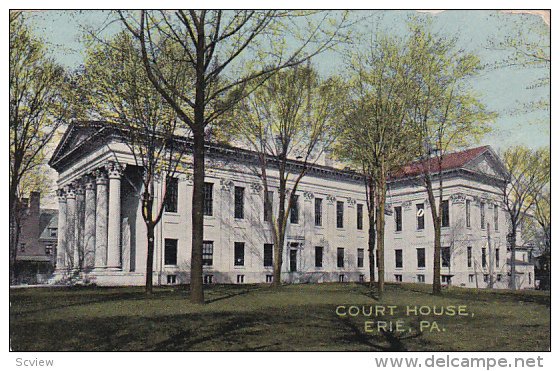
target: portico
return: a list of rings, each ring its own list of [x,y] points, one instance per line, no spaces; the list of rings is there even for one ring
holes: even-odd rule
[[[115,161],[108,161],[78,177],[57,190],[59,206],[59,226],[57,260],[57,274],[64,275],[81,272],[88,273],[93,270],[99,273],[106,271],[122,271],[121,218],[121,179],[126,166]]]

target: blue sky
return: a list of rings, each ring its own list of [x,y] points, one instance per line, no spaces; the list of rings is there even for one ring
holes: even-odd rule
[[[494,130],[479,142],[472,145],[489,144],[499,151],[513,145],[522,144],[534,148],[549,145],[550,137],[550,125],[549,112],[545,111],[515,116],[507,113],[524,103],[544,98],[549,99],[549,87],[534,89],[526,89],[531,83],[546,73],[543,69],[518,68],[488,69],[472,80],[472,85],[489,108],[497,112],[499,116],[494,125]],[[477,53],[481,58],[482,62],[490,64],[507,56],[507,52],[499,51],[489,47],[489,40],[498,41],[509,35],[513,36],[519,30],[528,35],[537,27],[543,28],[549,32],[549,28],[538,15],[498,14],[492,11],[472,11],[452,10],[435,14],[406,11],[376,11],[356,13],[357,16],[369,16],[356,29],[362,32],[373,35],[377,30],[390,33],[402,34],[406,29],[406,21],[409,16],[415,14],[421,17],[432,18],[434,30],[446,35],[457,37],[458,45],[468,51]],[[80,40],[81,26],[89,26],[98,27],[106,21],[108,14],[98,11],[46,11],[32,14],[33,24],[37,32],[49,45],[55,58],[61,63],[71,68],[77,67],[83,60],[84,47]],[[342,58],[334,53],[324,53],[313,61],[324,74],[331,74],[343,70]]]

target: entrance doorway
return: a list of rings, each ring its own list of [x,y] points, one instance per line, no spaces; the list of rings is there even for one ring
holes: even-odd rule
[[[297,270],[297,249],[292,249],[294,248],[290,249],[290,256],[289,254],[290,260],[290,272],[296,272]]]

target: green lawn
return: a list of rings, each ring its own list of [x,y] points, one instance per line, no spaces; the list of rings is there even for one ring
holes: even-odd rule
[[[431,296],[427,285],[389,285],[382,301],[375,300],[367,286],[355,284],[323,284],[319,285],[289,285],[275,290],[267,286],[214,286],[206,288],[206,305],[194,305],[189,302],[187,288],[158,288],[152,297],[146,298],[141,288],[35,288],[11,290],[10,325],[11,348],[16,351],[110,351],[263,350],[310,351],[314,350],[355,351],[409,350],[480,351],[491,350],[544,351],[550,348],[550,293],[537,292],[479,291],[452,287],[439,297]],[[399,313],[376,317],[339,317],[335,309],[341,305],[367,305],[396,305]],[[465,305],[470,316],[404,316],[406,305],[431,306]],[[365,321],[394,321],[404,320],[406,332],[377,331],[365,332]],[[419,331],[423,320],[436,321],[439,329]]]

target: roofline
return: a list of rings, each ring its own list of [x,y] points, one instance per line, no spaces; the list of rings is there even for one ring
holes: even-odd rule
[[[84,144],[91,142],[106,133],[107,138],[111,136],[120,139],[123,137],[122,128],[109,126],[108,122],[96,121],[73,121],[66,131],[48,163],[52,167],[56,169],[57,164],[62,160],[77,152]],[[350,170],[345,170],[323,165],[308,163],[301,161],[292,159],[288,159],[286,165],[299,168],[307,166],[308,170],[342,176],[352,180],[357,181],[362,179],[362,174],[356,171]],[[57,157],[72,133],[82,127],[86,124],[100,128],[95,134],[89,137],[62,157]],[[210,154],[214,151],[222,155],[234,153],[238,155],[241,154],[245,157],[257,158],[258,152],[248,149],[233,146],[226,144],[213,142],[209,143],[205,143],[206,153]],[[177,141],[182,142],[191,147],[193,143],[192,139],[182,136],[174,136]],[[278,160],[270,155],[268,160],[273,164]]]
[[[122,140],[122,128],[112,126],[106,121],[73,121],[66,131],[48,163],[51,167],[55,168],[60,161],[77,152],[77,150],[85,144],[91,142],[104,134],[108,137],[113,135]],[[334,175],[342,176],[355,181],[362,180],[364,175],[360,172],[352,170],[346,170],[324,165],[305,163],[305,162],[292,159],[287,159],[288,166],[300,168],[307,166],[309,170],[315,171],[321,173],[330,173]],[[65,155],[57,159],[56,158],[73,131],[81,127],[86,127],[86,123],[90,127],[97,127],[99,130],[82,142]],[[237,147],[222,143],[211,142],[205,144],[207,152],[214,151],[222,155],[234,153],[253,158],[258,155],[258,151]],[[489,151],[493,158],[498,159],[497,164],[503,172],[504,176],[507,176],[507,171],[496,153],[490,145],[481,146],[468,149],[473,150],[479,148],[484,148],[484,150],[461,166],[444,170],[441,175],[448,174],[454,171],[461,170],[474,173],[466,168],[465,166]],[[424,175],[422,174],[393,178],[388,177],[386,181],[389,184],[416,179]],[[192,139],[182,136],[174,136],[176,140],[182,142],[186,145],[192,145]],[[475,173],[496,181],[501,181],[502,179],[487,174]],[[462,152],[462,151],[449,152],[444,156]],[[273,163],[278,159],[270,157],[270,162]],[[434,170],[431,174],[436,174],[439,172]],[[418,163],[421,161],[415,161],[410,164]]]

